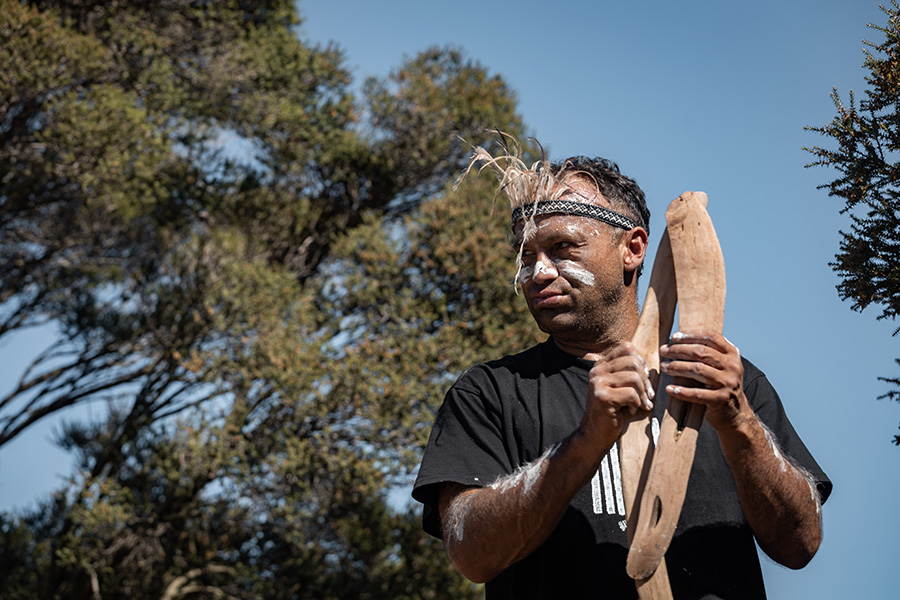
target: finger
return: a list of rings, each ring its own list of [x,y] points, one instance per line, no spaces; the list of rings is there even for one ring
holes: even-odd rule
[[[729,355],[706,345],[685,343],[685,344],[664,345],[660,347],[660,355],[663,365],[673,361],[684,361],[701,362],[717,369],[725,369],[727,364],[729,364]]]
[[[718,369],[712,367],[704,363],[695,361],[680,360],[678,361],[668,361],[661,363],[661,371],[674,377],[680,377],[687,378],[709,387],[719,387],[718,382]]]
[[[641,355],[628,354],[611,360],[596,364],[592,371],[592,376],[609,377],[612,384],[618,387],[635,386],[639,391],[643,390],[642,403],[646,405],[645,399],[652,400],[655,396],[655,391],[652,386],[649,378],[650,372]],[[638,376],[636,380],[632,377],[623,378],[616,375],[626,373]]]
[[[737,349],[734,345],[727,341],[722,334],[714,331],[705,330],[689,332],[679,331],[671,335],[671,343],[674,345],[687,344],[695,344],[707,346],[715,349],[721,352],[727,352],[732,349]]]
[[[740,349],[723,335],[722,338],[725,342],[739,354],[740,354]]]
[[[649,372],[643,354],[630,342],[624,342],[613,347],[598,359],[598,363],[601,360],[611,361],[619,358],[628,357],[632,357],[636,359],[643,369]]]
[[[691,387],[692,386],[675,383],[666,386],[666,392],[670,397],[679,400],[702,404],[711,407],[717,407],[728,401],[732,396],[731,392],[723,388]]]
[[[717,398],[713,392],[704,388],[700,388],[671,384],[666,387],[666,392],[670,398],[688,402],[706,405],[710,405],[716,403]]]
[[[620,408],[632,406],[646,410],[652,409],[652,398],[655,394],[649,385],[647,377],[635,370],[621,370],[613,372],[598,371],[592,371],[590,383],[592,395],[600,402]]]
[[[628,371],[638,373],[644,377],[649,378],[650,371],[646,363],[640,355],[636,356],[630,354],[606,361],[602,364],[596,364],[595,367],[601,372],[613,373],[617,372]]]
[[[706,406],[709,410],[718,412],[731,410],[737,412],[741,411],[741,404],[746,402],[746,398],[740,389],[729,390],[721,389],[715,390],[704,388],[697,388],[676,384],[666,385],[666,393],[674,399]]]
[[[618,356],[614,356],[610,354],[602,357],[597,361],[592,369],[591,373],[613,373],[627,371],[638,373],[649,380],[650,371],[642,356],[638,353],[626,353]]]
[[[622,371],[614,373],[603,374],[592,380],[591,384],[594,392],[600,400],[609,403],[619,405],[635,404],[642,407],[647,405],[651,397],[651,390],[645,382],[646,378],[633,371]]]

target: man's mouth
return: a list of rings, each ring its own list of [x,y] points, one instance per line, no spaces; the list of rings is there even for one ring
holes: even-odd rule
[[[533,295],[531,300],[533,308],[554,308],[563,304],[565,300],[565,295],[554,291],[543,290],[543,291]]]

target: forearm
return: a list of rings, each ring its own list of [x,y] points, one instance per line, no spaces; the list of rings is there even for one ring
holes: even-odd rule
[[[735,479],[743,510],[761,548],[774,560],[790,568],[798,569],[806,565],[816,553],[822,537],[820,501],[814,483],[808,473],[796,466],[782,453],[774,437],[750,410],[730,431],[719,435],[724,455]]]
[[[817,551],[821,538],[820,502],[814,485],[803,471],[790,463],[783,454],[751,408],[743,388],[743,367],[739,351],[718,332],[673,333],[673,343],[660,347],[661,370],[674,377],[683,377],[695,380],[700,386],[669,385],[666,389],[670,397],[706,405],[706,421],[717,431],[724,456],[735,480],[743,511],[761,547],[771,558],[788,567],[801,569]]]
[[[626,419],[640,408],[651,410],[653,393],[648,376],[649,372],[642,357],[628,342],[610,347],[603,355],[598,355],[589,375],[588,395],[584,414],[577,430],[539,459],[485,488],[467,488],[459,484],[445,483],[440,489],[439,508],[446,549],[451,560],[462,574],[477,583],[490,580],[516,562],[532,553],[550,536],[575,494],[586,485],[597,471],[600,462],[620,436]]]
[[[446,483],[441,494],[441,514],[446,551],[457,569],[470,580],[480,582],[488,581],[519,560],[532,553],[549,537],[574,495],[589,482],[607,449],[598,449],[585,442],[582,435],[578,431],[540,458],[485,488],[465,488]]]

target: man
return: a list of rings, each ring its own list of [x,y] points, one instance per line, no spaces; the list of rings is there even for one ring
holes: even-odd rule
[[[791,568],[801,568],[814,556],[821,539],[820,505],[832,487],[789,423],[778,397],[762,373],[719,333],[700,331],[677,332],[660,350],[665,393],[656,398],[642,357],[629,342],[638,321],[637,282],[647,247],[649,215],[641,189],[607,160],[578,157],[546,167],[502,173],[505,185],[529,176],[537,182],[519,195],[538,197],[514,198],[513,229],[520,254],[518,278],[533,318],[550,339],[526,351],[468,369],[450,389],[436,418],[412,496],[426,505],[422,524],[430,534],[443,538],[449,558],[465,577],[486,584],[487,598],[637,598],[635,585],[625,572],[627,542],[616,445],[626,419],[640,409],[651,410],[661,420],[668,397],[706,405],[706,421],[701,429],[681,519],[666,558],[674,598],[765,598],[765,593],[753,538],[771,558]],[[688,377],[703,384],[698,388],[673,386],[671,376]]]

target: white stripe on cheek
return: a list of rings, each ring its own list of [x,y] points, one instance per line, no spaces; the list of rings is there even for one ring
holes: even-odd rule
[[[589,286],[593,286],[595,281],[594,274],[573,262],[567,260],[559,261],[558,267],[560,271],[569,277],[582,283]]]
[[[533,267],[523,266],[520,270],[519,275],[519,279],[520,283],[524,284],[532,279],[533,271]]]

